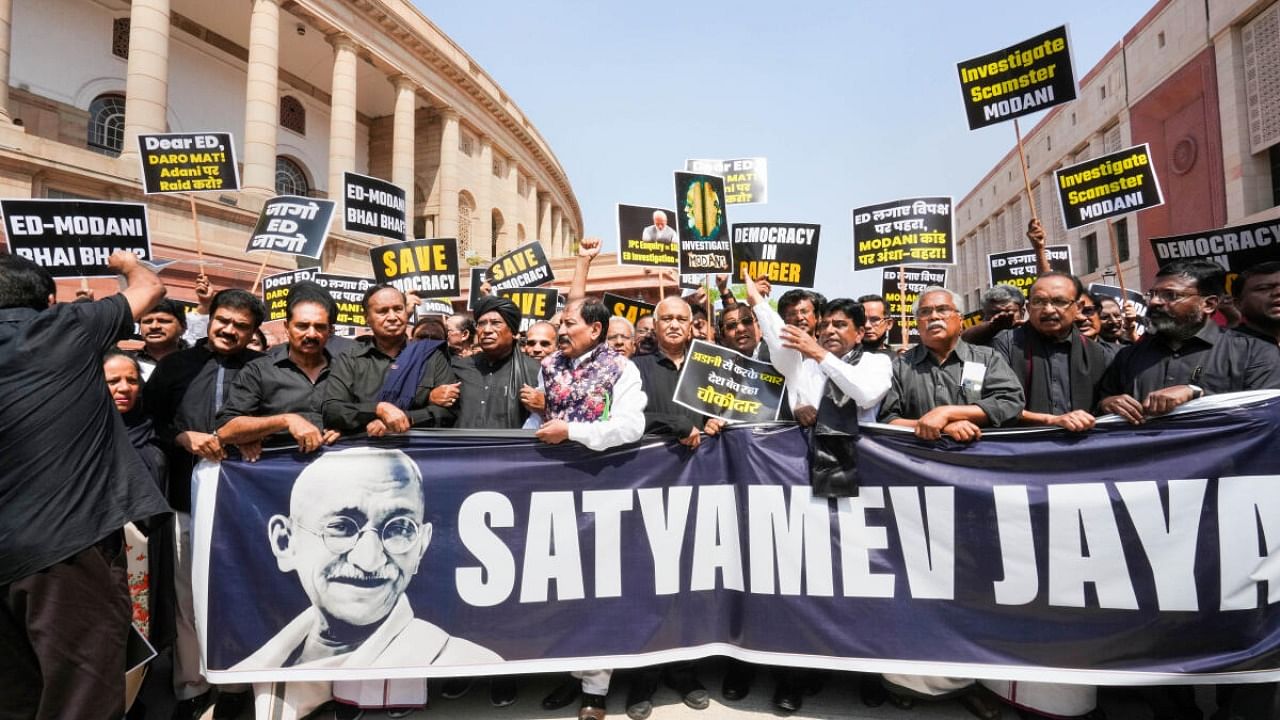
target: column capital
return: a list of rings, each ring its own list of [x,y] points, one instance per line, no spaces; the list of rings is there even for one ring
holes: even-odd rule
[[[274,5],[278,7],[282,4],[282,0],[251,0],[252,4],[256,6],[257,5],[269,4]]]
[[[403,73],[398,73],[387,78],[390,83],[397,91],[404,90],[411,90],[415,93],[419,91],[421,85],[411,77]]]
[[[359,45],[351,36],[344,32],[333,32],[325,36],[326,41],[337,50],[349,50],[354,51],[358,50]]]

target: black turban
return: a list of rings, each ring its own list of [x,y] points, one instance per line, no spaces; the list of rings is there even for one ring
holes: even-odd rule
[[[478,321],[483,315],[495,311],[499,313],[503,320],[509,327],[512,333],[517,333],[521,322],[521,313],[517,306],[510,300],[494,296],[485,296],[475,302],[473,306],[473,316]]]

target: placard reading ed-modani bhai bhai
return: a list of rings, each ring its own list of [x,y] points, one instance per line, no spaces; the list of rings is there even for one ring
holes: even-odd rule
[[[905,199],[857,208],[853,212],[855,246],[853,255],[855,271],[903,264],[954,264],[953,220],[951,212],[951,197],[924,197]]]
[[[998,51],[962,62],[957,65],[969,126],[972,130],[1030,114],[1076,98],[1077,93],[1066,25],[1062,26]]]
[[[346,231],[366,233],[395,240],[403,240],[406,236],[406,193],[403,188],[380,179],[344,171],[343,178],[345,206],[344,227]]]
[[[230,191],[239,189],[238,167],[234,152],[234,143],[231,133],[169,133],[165,134],[139,134],[138,139],[144,194],[188,192]]]
[[[375,279],[380,283],[388,283],[405,293],[412,292],[422,298],[451,298],[459,295],[459,266],[456,240],[452,238],[431,238],[392,243],[369,249]]]
[[[1071,166],[1055,170],[1054,177],[1065,226],[1070,229],[1164,204],[1148,145],[1142,144]]]
[[[75,200],[31,199],[0,200],[0,211],[3,215],[9,251],[42,266],[55,278],[108,277],[118,274],[107,266],[110,255],[117,250],[132,251],[142,260],[152,260],[146,209],[144,204]]]

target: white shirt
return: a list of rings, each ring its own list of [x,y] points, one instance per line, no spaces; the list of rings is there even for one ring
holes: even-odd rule
[[[769,348],[771,362],[787,379],[788,398],[793,411],[798,407],[806,405],[817,408],[826,390],[826,382],[833,382],[846,396],[854,401],[859,409],[858,422],[875,422],[879,404],[890,388],[892,380],[892,362],[887,356],[876,353],[863,353],[857,364],[846,363],[827,351],[820,363],[806,358],[797,350],[783,347],[780,335],[784,322],[778,313],[764,300],[752,307],[763,339]]]
[[[638,369],[630,360],[625,359],[622,373],[614,383],[608,418],[594,422],[567,422],[569,439],[594,450],[600,451],[639,440],[643,436],[645,424],[644,411],[647,404],[647,396],[642,388],[641,378]],[[586,354],[574,359],[573,365],[576,369],[585,358]]]

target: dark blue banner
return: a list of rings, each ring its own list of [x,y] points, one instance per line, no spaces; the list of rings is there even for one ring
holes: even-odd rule
[[[803,430],[783,424],[732,427],[694,450],[654,439],[599,454],[575,445],[546,446],[521,434],[422,433],[395,441],[340,445],[311,457],[275,451],[254,464],[228,461],[198,472],[196,577],[210,592],[202,604],[208,668],[216,681],[427,676],[621,667],[718,654],[777,664],[951,676],[1125,684],[1279,679],[1280,561],[1280,400],[1265,394],[1210,398],[1141,427],[1105,422],[1083,436],[1054,429],[989,433],[972,445],[924,443],[896,428],[866,427],[859,439],[860,496],[830,501],[809,496]]]

